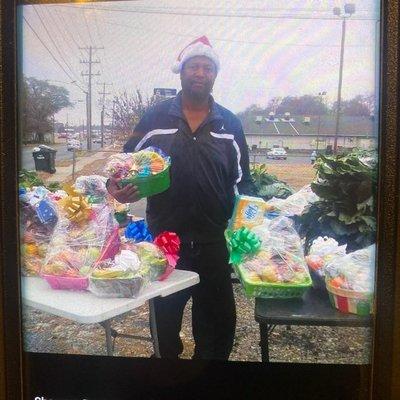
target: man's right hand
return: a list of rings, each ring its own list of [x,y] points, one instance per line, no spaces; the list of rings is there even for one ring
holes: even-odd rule
[[[130,184],[126,185],[121,189],[118,184],[118,180],[114,179],[115,178],[110,178],[107,183],[107,189],[111,196],[112,196],[120,203],[132,203],[136,202],[140,199],[140,195],[137,186]]]

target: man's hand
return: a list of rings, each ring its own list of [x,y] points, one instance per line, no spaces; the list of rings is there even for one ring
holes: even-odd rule
[[[130,184],[127,185],[121,189],[118,184],[118,180],[114,179],[115,178],[110,178],[107,184],[107,190],[118,202],[123,203],[134,203],[140,199],[140,195],[137,186]]]

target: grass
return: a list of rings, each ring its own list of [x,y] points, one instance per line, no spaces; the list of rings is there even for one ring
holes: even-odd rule
[[[268,165],[267,168],[268,173],[275,175],[280,180],[285,182],[296,191],[309,184],[314,180],[315,176],[315,171],[312,165],[308,164],[300,164],[282,165],[275,164],[271,165]]]

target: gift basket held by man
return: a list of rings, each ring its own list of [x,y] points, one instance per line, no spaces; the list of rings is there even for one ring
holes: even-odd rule
[[[191,296],[193,300],[192,317],[195,346],[194,358],[227,359],[232,348],[236,321],[235,306],[230,275],[229,258],[224,233],[233,209],[236,188],[241,192],[246,192],[251,184],[247,147],[240,121],[228,110],[216,103],[210,94],[220,67],[218,56],[206,37],[201,37],[191,43],[183,49],[173,67],[173,72],[180,74],[182,90],[176,97],[159,103],[147,111],[138,124],[124,148],[125,153],[136,153],[151,147],[170,159],[168,188],[147,198],[147,220],[151,234],[155,237],[164,231],[174,232],[179,236],[181,243],[177,268],[192,270],[199,274],[200,282],[197,286],[167,297],[154,300],[161,356],[175,358],[181,354],[183,347],[179,334],[184,306]],[[110,176],[107,185],[109,193],[121,203],[133,203],[143,196],[143,192],[137,183],[124,182],[122,177]]]

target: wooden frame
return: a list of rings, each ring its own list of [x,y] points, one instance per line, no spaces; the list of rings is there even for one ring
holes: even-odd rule
[[[382,57],[380,134],[380,172],[378,204],[378,268],[377,279],[376,314],[373,345],[373,359],[371,371],[364,371],[365,392],[361,398],[392,400],[400,399],[400,198],[400,121],[399,108],[400,104],[399,83],[400,78],[399,63],[400,39],[399,18],[399,0],[383,0],[382,5]],[[1,161],[0,212],[1,222],[1,233],[0,318],[2,322],[0,326],[0,398],[22,398],[23,369],[23,356],[21,344],[21,316],[19,291],[18,248],[17,172],[17,155],[18,151],[17,126],[16,36],[17,32],[16,17],[16,2],[10,0],[1,3],[1,91],[0,104],[1,140],[0,145]],[[365,393],[369,387],[369,394]]]

